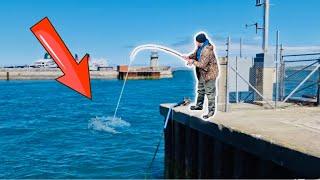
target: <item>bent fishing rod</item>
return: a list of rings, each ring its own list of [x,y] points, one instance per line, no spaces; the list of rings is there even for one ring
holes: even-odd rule
[[[138,46],[131,52],[130,57],[130,61],[134,61],[133,60],[137,54],[139,52],[143,50],[151,49],[152,50],[159,50],[164,52],[169,53],[181,59],[183,59],[183,57],[184,55],[175,50],[172,49],[167,47],[155,44],[145,44],[147,45],[142,45]]]
[[[177,57],[183,60],[184,60],[183,55],[180,53],[170,48],[164,46],[153,44],[144,44],[146,45],[141,45],[136,47],[130,54],[130,61],[128,66],[128,70],[126,73],[123,85],[120,92],[120,96],[119,96],[115,110],[113,117],[113,119],[116,117],[117,113],[120,103],[124,89],[126,84],[126,80],[127,80],[130,69],[130,67],[135,58],[136,55],[141,51],[150,49],[153,50],[158,50],[162,51],[166,53],[168,53]]]

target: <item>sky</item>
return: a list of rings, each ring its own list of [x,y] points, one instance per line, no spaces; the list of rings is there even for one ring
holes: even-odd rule
[[[93,59],[106,59],[110,65],[125,64],[129,62],[129,53],[135,46],[147,43],[154,43],[170,47],[184,53],[188,53],[194,49],[193,38],[194,34],[200,31],[206,31],[217,47],[219,56],[225,56],[225,41],[229,35],[231,39],[231,54],[236,57],[239,53],[239,38],[243,38],[244,47],[243,51],[244,55],[249,57],[261,51],[261,32],[255,33],[254,27],[245,29],[245,24],[262,23],[262,7],[255,7],[255,0],[2,0],[0,7],[0,53],[0,65],[18,65],[29,64],[43,57],[45,52],[43,48],[31,32],[30,27],[45,17],[49,18],[73,54],[77,53],[81,58],[85,53],[89,53]],[[271,4],[270,11],[270,50],[274,49],[276,31],[280,30],[280,38],[286,53],[315,52],[320,52],[320,15],[319,10],[320,0],[270,0]],[[175,66],[183,65],[183,61],[159,52],[160,64]],[[134,64],[148,64],[150,52],[146,51],[138,55]]]

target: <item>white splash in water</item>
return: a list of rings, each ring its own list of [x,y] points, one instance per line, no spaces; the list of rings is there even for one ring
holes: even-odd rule
[[[90,129],[98,131],[102,131],[111,133],[116,134],[121,132],[117,131],[120,130],[126,127],[130,127],[131,125],[130,123],[120,118],[116,118],[108,116],[109,117],[96,117],[89,120],[88,125],[88,129]]]

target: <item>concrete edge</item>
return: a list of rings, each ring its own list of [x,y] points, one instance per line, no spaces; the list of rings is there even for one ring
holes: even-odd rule
[[[173,111],[173,120],[190,127],[191,128],[197,130],[214,138],[220,141],[240,149],[251,154],[261,157],[266,160],[269,160],[281,166],[285,166],[294,171],[299,172],[302,174],[310,175],[314,175],[315,177],[319,174],[319,170],[320,158],[315,157],[311,155],[288,148],[256,137],[255,136],[238,131],[217,123],[213,122],[204,121],[198,117],[188,115],[182,112],[178,111],[174,108]],[[170,104],[160,104],[160,114],[166,117]]]

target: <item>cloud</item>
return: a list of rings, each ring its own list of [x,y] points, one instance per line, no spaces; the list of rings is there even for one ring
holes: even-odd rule
[[[294,52],[301,53],[301,52],[308,53],[320,52],[320,46],[285,46],[283,47],[284,51],[290,52]]]

